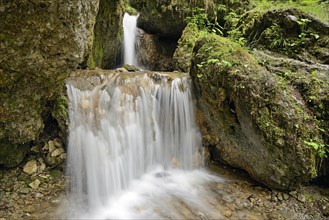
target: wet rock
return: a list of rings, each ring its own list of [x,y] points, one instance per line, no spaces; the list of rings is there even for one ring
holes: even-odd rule
[[[27,162],[23,169],[24,172],[30,175],[31,175],[37,172],[38,171],[37,162],[34,160],[30,160],[32,161]]]
[[[136,72],[141,70],[137,67],[133,65],[126,64],[122,67],[125,69],[129,72]]]
[[[36,179],[35,181],[29,184],[29,185],[32,189],[37,190],[39,188],[40,184],[41,183],[39,179]]]

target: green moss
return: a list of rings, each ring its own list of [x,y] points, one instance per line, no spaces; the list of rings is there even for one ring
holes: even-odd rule
[[[92,52],[88,58],[86,66],[91,69],[96,67],[105,69],[114,67],[120,62],[121,58],[122,27],[122,25],[117,25],[122,23],[123,16],[125,5],[125,0],[117,0],[111,1],[101,0],[94,30],[94,38],[93,43]]]
[[[28,151],[28,146],[26,145],[20,146],[13,144],[7,140],[5,139],[0,139],[0,165],[4,165],[4,166],[9,168],[14,167],[20,164],[23,160],[25,156]]]
[[[259,66],[255,58],[237,43],[232,42],[231,40],[214,35],[208,34],[199,40],[196,44],[194,50],[191,72],[197,91],[200,106],[205,113],[205,117],[211,134],[218,136],[220,148],[229,150],[222,152],[223,159],[234,165],[239,164],[257,179],[269,186],[285,189],[296,186],[296,183],[309,180],[317,175],[318,168],[316,164],[316,152],[305,144],[304,140],[317,138],[321,139],[316,123],[307,107],[296,93],[296,91],[284,77],[280,77]],[[225,97],[217,91],[224,91]],[[227,151],[236,153],[230,155]],[[234,143],[233,146],[227,143]]]
[[[189,23],[184,30],[180,39],[179,38],[177,49],[176,49],[173,57],[174,63],[175,68],[180,71],[185,72],[189,72],[190,67],[191,63],[193,49],[195,45],[195,43],[198,39],[206,34],[206,32],[204,31],[200,31],[195,23]]]

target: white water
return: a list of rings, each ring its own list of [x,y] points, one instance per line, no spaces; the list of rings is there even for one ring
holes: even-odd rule
[[[137,20],[138,16],[128,15],[130,14],[126,13],[125,12],[123,20],[124,40],[124,64],[126,64],[138,66],[137,64],[136,45],[135,45],[137,33]]]
[[[68,159],[68,174],[70,178],[70,209],[67,214],[69,218],[108,219],[200,218],[199,213],[206,213],[207,217],[217,218],[221,216],[210,210],[206,197],[210,194],[204,189],[207,183],[221,180],[199,169],[203,160],[201,152],[201,138],[195,122],[195,117],[190,89],[190,83],[188,78],[177,78],[171,81],[164,80],[159,85],[146,75],[131,77],[124,80],[119,77],[110,77],[101,85],[90,91],[81,91],[71,85],[67,85],[70,107],[70,115]]]

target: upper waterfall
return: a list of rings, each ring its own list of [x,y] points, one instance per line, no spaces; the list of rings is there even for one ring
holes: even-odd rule
[[[130,15],[126,13],[125,12],[123,20],[124,40],[124,64],[126,64],[138,66],[136,55],[136,46],[135,41],[136,43],[137,29],[137,20],[138,16]]]

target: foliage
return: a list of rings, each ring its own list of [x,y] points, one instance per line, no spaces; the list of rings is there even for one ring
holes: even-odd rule
[[[271,0],[255,0],[254,3],[257,10],[262,10],[264,11],[274,9],[278,9],[291,8],[291,7],[300,9],[305,12],[317,17],[324,22],[325,22],[329,23],[329,1],[322,1],[322,2],[318,0],[299,0],[295,1],[289,0],[281,0],[277,1]]]
[[[208,14],[205,11],[205,9],[199,8],[193,8],[192,11],[192,15],[187,17],[185,20],[188,23],[192,23],[196,24],[200,31],[201,30],[205,30],[209,32],[210,33],[214,33],[218,35],[223,35],[222,29],[223,31],[223,29],[219,24],[217,20],[216,15],[214,20],[209,20]]]
[[[317,152],[317,155],[321,158],[325,157],[325,158],[329,155],[327,155],[329,152],[327,148],[326,148],[324,144],[316,142],[311,139],[308,141],[304,141],[305,144],[313,149]]]

